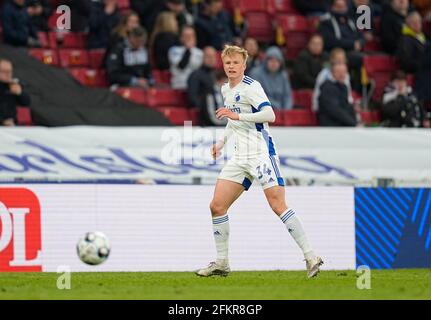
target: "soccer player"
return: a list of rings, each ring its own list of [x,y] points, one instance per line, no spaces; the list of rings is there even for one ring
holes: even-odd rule
[[[196,271],[197,275],[206,277],[216,275],[227,276],[230,271],[228,257],[229,231],[229,223],[228,210],[234,201],[242,194],[244,190],[248,190],[253,180],[257,179],[263,188],[268,202],[272,209],[279,217],[304,254],[308,278],[316,276],[323,262],[321,258],[315,255],[307,239],[302,226],[294,210],[286,206],[284,182],[279,167],[279,161],[274,143],[269,131],[268,122],[275,122],[275,115],[268,99],[260,83],[244,74],[248,55],[245,49],[235,46],[225,46],[222,55],[224,70],[229,80],[221,89],[225,107],[216,110],[216,115],[218,119],[229,118],[223,138],[212,146],[211,151],[213,158],[217,158],[228,139],[233,136],[235,144],[234,155],[223,168],[216,183],[214,195],[210,205],[212,217],[214,238],[217,252],[217,259],[206,267]]]

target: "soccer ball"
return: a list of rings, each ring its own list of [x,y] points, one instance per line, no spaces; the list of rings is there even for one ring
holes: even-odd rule
[[[84,238],[80,239],[77,245],[77,253],[81,261],[87,264],[92,265],[97,265],[102,263],[108,258],[110,251],[110,244],[108,239],[105,234],[95,231],[97,232],[89,232],[85,234]]]

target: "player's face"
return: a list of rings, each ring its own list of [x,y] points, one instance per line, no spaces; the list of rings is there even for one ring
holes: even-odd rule
[[[235,79],[242,78],[244,74],[246,67],[246,65],[242,55],[238,54],[239,53],[235,53],[224,57],[223,62],[224,70],[229,80],[233,80]]]

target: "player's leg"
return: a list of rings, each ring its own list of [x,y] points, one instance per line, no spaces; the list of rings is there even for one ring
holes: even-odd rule
[[[300,221],[293,209],[288,207],[285,200],[285,187],[277,185],[264,189],[264,192],[268,202],[273,211],[277,214],[286,227],[288,231],[302,251],[305,259],[308,272],[308,277],[314,277],[319,271],[319,266],[324,263],[321,258],[316,256],[313,251]]]
[[[211,262],[208,267],[197,270],[196,274],[200,276],[206,276],[219,275],[226,276],[230,271],[228,258],[229,236],[230,229],[229,226],[229,218],[227,212],[230,207],[237,198],[241,195],[244,190],[247,190],[251,183],[249,179],[245,178],[243,173],[238,170],[230,170],[235,168],[233,163],[224,168],[216,184],[213,198],[210,204],[210,208],[212,216],[213,232],[217,254],[217,258],[215,262]]]
[[[236,182],[223,179],[218,179],[215,187],[213,199],[210,204],[210,210],[212,215],[213,231],[217,253],[217,263],[223,264],[227,264],[228,260],[229,229],[229,221],[228,210],[235,200],[241,195],[244,190],[244,186]]]

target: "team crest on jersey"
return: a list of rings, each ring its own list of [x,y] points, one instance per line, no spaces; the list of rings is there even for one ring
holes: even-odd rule
[[[240,101],[240,96],[238,92],[235,94],[235,101],[238,102]]]

